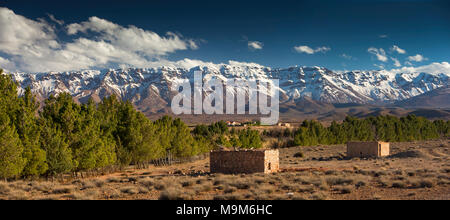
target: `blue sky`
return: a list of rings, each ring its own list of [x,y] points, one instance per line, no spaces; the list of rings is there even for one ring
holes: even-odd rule
[[[146,66],[148,62],[173,62],[186,59],[217,63],[225,63],[231,60],[243,62],[252,62],[271,67],[285,67],[297,65],[315,65],[337,70],[396,68],[426,65],[435,62],[450,62],[450,3],[446,1],[380,0],[356,1],[234,1],[171,1],[167,0],[141,1],[133,0],[121,1],[105,0],[52,1],[40,0],[38,4],[30,0],[0,0],[0,7],[4,7],[0,30],[0,64],[19,71],[74,70],[79,66],[83,69],[114,67],[121,65],[137,66],[142,65]],[[143,34],[158,34],[156,46],[144,46],[147,52],[123,43],[127,40],[116,39],[107,29],[99,30],[97,24],[106,22],[116,25],[115,30],[125,33],[131,25],[143,30]],[[16,35],[36,28],[20,42],[12,36],[6,36],[5,32]],[[100,54],[103,50],[95,50],[101,46],[114,50],[109,57]],[[60,57],[72,58],[77,60],[74,65],[67,65],[67,61]],[[130,51],[127,58],[121,58],[114,55]],[[23,23],[20,30],[19,24],[12,28],[13,23]],[[34,53],[26,53],[29,48],[35,49]],[[74,33],[67,33],[70,24]],[[92,16],[102,20],[89,20]],[[43,59],[54,56],[53,61]],[[28,21],[35,21],[31,25]],[[88,39],[84,43],[81,39]]]

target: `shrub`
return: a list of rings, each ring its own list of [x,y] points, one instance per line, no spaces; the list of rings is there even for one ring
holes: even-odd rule
[[[149,178],[146,178],[139,180],[138,184],[139,183],[144,186],[149,187],[154,186],[155,183],[154,183],[153,179]]]
[[[412,187],[415,188],[431,188],[435,185],[434,184],[431,180],[419,180],[412,182]]]
[[[338,186],[337,188],[336,186],[336,191],[338,191],[342,194],[348,194],[352,192],[353,188],[354,187],[348,186]]]
[[[404,182],[400,181],[396,181],[392,183],[392,187],[395,188],[407,188],[407,184]]]
[[[132,186],[128,187],[125,187],[120,189],[121,192],[124,193],[132,195],[140,193],[139,192],[139,191],[136,187]]]
[[[327,184],[330,185],[338,185],[351,184],[355,181],[351,178],[348,178],[335,176],[333,177],[327,177],[326,180]]]
[[[159,200],[189,200],[193,198],[193,196],[192,195],[188,193],[184,193],[178,189],[176,188],[169,188],[160,193]]]
[[[304,157],[304,153],[302,152],[298,152],[294,154],[293,157],[298,158],[303,158]]]
[[[72,193],[74,191],[74,187],[72,186],[62,186],[58,187],[52,190],[52,193],[55,194],[65,194]]]
[[[8,194],[11,190],[7,183],[3,182],[0,181],[0,194],[4,195]]]
[[[317,192],[313,194],[312,194],[311,198],[314,200],[326,200],[328,197],[328,195],[322,192]]]

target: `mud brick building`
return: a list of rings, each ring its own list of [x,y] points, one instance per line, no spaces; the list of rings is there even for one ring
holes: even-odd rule
[[[379,157],[388,156],[390,153],[390,147],[389,143],[385,142],[377,142],[373,141],[375,142],[348,142],[347,145],[347,157],[351,158],[354,157]]]
[[[210,151],[210,169],[211,173],[237,174],[238,173],[271,173],[279,171],[279,150],[250,150],[228,151],[222,151]]]

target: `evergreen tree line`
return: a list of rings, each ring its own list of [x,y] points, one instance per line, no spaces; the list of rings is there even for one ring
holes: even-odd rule
[[[262,135],[273,137],[286,137],[293,138],[293,144],[299,146],[311,146],[319,144],[343,144],[349,141],[379,141],[396,142],[409,141],[426,140],[450,137],[450,121],[437,120],[431,121],[423,117],[418,117],[414,115],[410,115],[400,118],[387,115],[385,116],[369,117],[364,119],[360,119],[348,116],[342,123],[332,122],[330,126],[326,127],[314,120],[305,120],[298,129],[292,130],[288,129],[282,130],[264,131]]]
[[[208,126],[206,125],[200,125],[196,126],[192,133],[196,136],[205,137],[214,148],[221,147],[232,148],[253,149],[257,149],[262,147],[262,139],[260,134],[257,130],[253,130],[249,128],[245,129],[238,129],[233,128],[230,130],[227,125],[224,121],[219,121]]]
[[[190,157],[210,150],[212,146],[206,136],[200,135],[192,135],[190,128],[179,119],[173,119],[167,116],[152,122],[141,113],[135,110],[130,102],[117,99],[114,95],[104,99],[96,105],[91,98],[85,105],[74,102],[71,95],[67,93],[51,96],[46,100],[42,110],[38,112],[39,106],[29,87],[24,91],[24,95],[18,96],[17,84],[13,81],[11,76],[3,74],[0,69],[0,178],[13,178],[45,175],[50,176],[66,173],[74,173],[82,171],[97,171],[126,166],[130,164],[142,164],[154,159],[165,157],[169,151],[174,157]]]

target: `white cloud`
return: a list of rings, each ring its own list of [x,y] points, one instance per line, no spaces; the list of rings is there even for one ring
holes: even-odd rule
[[[37,72],[56,71],[65,71],[95,68],[105,68],[125,64],[130,66],[143,67],[154,66],[155,62],[164,61],[164,56],[179,50],[198,49],[197,43],[191,39],[185,39],[180,35],[169,32],[163,37],[156,33],[133,26],[124,27],[103,19],[92,17],[86,22],[71,24],[66,26],[67,33],[74,37],[72,41],[64,42],[56,36],[56,28],[42,19],[35,21],[16,14],[7,8],[0,8],[0,50],[8,59],[8,67],[12,71]],[[63,21],[56,20],[52,15],[48,15],[50,19],[62,25]],[[1,65],[7,65],[3,57]]]
[[[341,54],[340,56],[346,59],[350,60],[354,59],[356,59],[351,56],[344,53],[345,54]]]
[[[12,11],[6,8],[0,8],[0,51],[13,55],[20,55],[27,51],[27,53],[33,54],[37,56],[42,56],[44,51],[54,48],[59,48],[59,43],[55,40],[56,36],[52,27],[46,23],[33,21],[19,15],[17,15]]]
[[[51,21],[52,21],[58,24],[59,25],[63,25],[64,23],[64,21],[56,19],[54,15],[52,14],[47,14]]]
[[[372,54],[376,55],[377,59],[378,60],[383,62],[387,62],[388,61],[388,57],[386,56],[386,52],[381,48],[377,49],[377,48],[372,47],[368,49],[368,52]]]
[[[402,66],[399,60],[395,58],[391,57],[391,60],[395,61],[394,62],[394,66],[399,67],[401,67]]]
[[[161,36],[151,31],[144,30],[135,26],[131,25],[127,27],[124,27],[103,19],[96,17],[91,17],[88,21],[80,23],[71,24],[67,26],[67,31],[71,36],[80,32],[85,33],[88,31],[98,34],[98,42],[103,41],[110,43],[119,49],[135,52],[138,52],[148,56],[163,55],[174,52],[177,50],[196,49],[199,47],[191,40],[184,40],[179,36],[171,32],[167,32],[166,36]]]
[[[397,52],[397,53],[401,54],[405,54],[407,52],[405,50],[400,48],[396,45],[394,45],[391,47],[391,51]]]
[[[315,48],[317,49],[312,49],[311,47],[303,45],[304,46],[298,46],[294,47],[295,50],[300,53],[313,54],[319,52],[325,53],[331,50],[331,48],[323,46],[321,47]]]
[[[419,73],[424,72],[432,74],[438,74],[442,73],[446,74],[450,74],[450,63],[446,62],[442,62],[442,63],[435,62],[427,65],[416,67],[404,67],[397,69],[390,70],[394,73]]]
[[[414,55],[416,56],[410,56],[407,58],[409,61],[420,62],[427,60],[428,59],[423,56],[419,54]]]
[[[388,38],[388,35],[382,34],[384,35],[379,35],[379,38]]]
[[[380,64],[373,64],[374,66],[381,70],[385,69],[384,65]]]
[[[313,49],[308,46],[297,46],[293,48],[295,49],[295,50],[300,53],[314,54],[315,53],[314,49]]]
[[[323,53],[327,52],[331,50],[331,48],[323,46],[324,47],[320,47],[315,50],[315,52],[323,52]]]
[[[249,49],[252,50],[259,50],[263,49],[263,44],[261,42],[255,41],[249,41],[248,44]]]
[[[1,57],[0,58],[0,69],[2,69],[6,71],[8,71],[12,69],[15,69],[15,66],[13,62],[12,62],[8,59]]]

